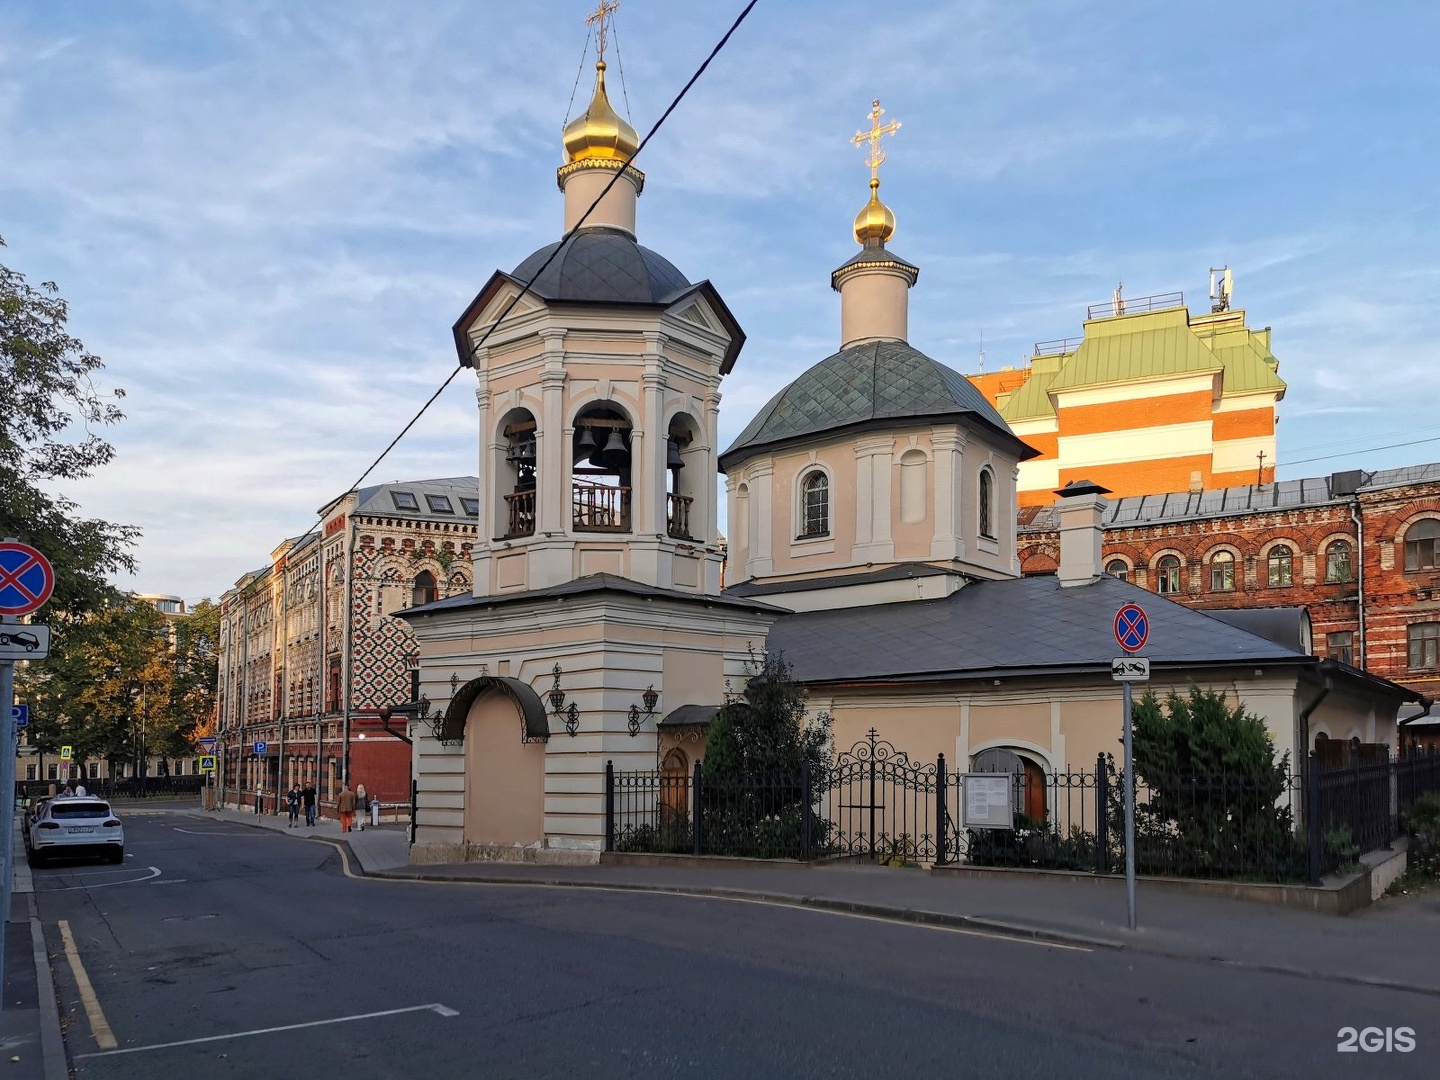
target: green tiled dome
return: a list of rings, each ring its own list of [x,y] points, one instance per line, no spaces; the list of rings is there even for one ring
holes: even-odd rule
[[[1007,444],[1022,448],[1021,458],[1035,455],[1014,437],[1005,421],[968,379],[902,341],[884,339],[847,348],[818,363],[785,388],[763,408],[720,459],[722,469],[728,469],[768,447],[858,425],[876,427],[889,420],[952,418],[965,413],[1006,440]]]

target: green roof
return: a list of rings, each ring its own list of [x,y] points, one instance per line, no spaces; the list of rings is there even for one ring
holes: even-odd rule
[[[901,340],[880,340],[846,348],[815,365],[771,399],[720,458],[724,470],[767,447],[857,425],[878,424],[893,420],[970,416],[1012,445],[1023,459],[1036,453],[1014,437],[1004,419],[965,376],[930,358]]]

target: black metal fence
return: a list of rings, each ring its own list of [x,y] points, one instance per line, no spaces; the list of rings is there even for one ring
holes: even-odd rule
[[[115,778],[75,779],[71,783],[84,784],[88,794],[114,800],[161,798],[199,798],[208,779],[205,775],[189,776],[158,776]],[[16,798],[30,800],[63,790],[66,782],[45,780],[16,780]]]
[[[919,764],[873,734],[819,770],[740,781],[708,779],[699,763],[689,772],[606,770],[606,848],[613,851],[803,859],[862,858],[896,865],[962,862],[982,866],[1047,868],[1111,874],[1124,869],[1123,778],[1109,757],[1101,754],[1093,770],[1013,772],[1013,829],[975,829],[963,825],[964,774],[948,770],[943,756]],[[1401,817],[1421,794],[1440,791],[1440,755],[1432,754],[1323,770],[1311,754],[1302,773],[1260,780],[1233,775],[1179,775],[1136,787],[1136,866],[1142,874],[1265,881],[1313,881],[1355,862],[1360,853],[1384,847],[1400,835]]]

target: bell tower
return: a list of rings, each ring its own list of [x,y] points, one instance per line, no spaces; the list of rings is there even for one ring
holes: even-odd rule
[[[454,326],[459,361],[475,370],[480,438],[480,529],[473,555],[475,596],[539,590],[599,573],[662,588],[705,594],[719,593],[722,555],[718,545],[716,477],[719,383],[734,363],[745,337],[713,285],[692,282],[666,258],[637,242],[636,208],[646,177],[630,162],[641,143],[635,129],[611,104],[606,85],[605,47],[616,2],[602,2],[588,20],[598,27],[594,90],[588,107],[563,128],[564,163],[557,170],[567,239],[540,248],[510,272],[497,272]]]

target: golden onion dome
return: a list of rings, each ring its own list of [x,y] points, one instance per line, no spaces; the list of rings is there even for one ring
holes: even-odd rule
[[[605,87],[604,75],[607,64],[602,60],[596,64],[597,76],[593,98],[585,112],[567,125],[564,130],[563,139],[567,163],[585,160],[605,160],[626,161],[637,151],[640,141],[636,130],[616,112],[609,102]]]
[[[863,244],[871,241],[886,242],[892,237],[895,230],[895,215],[878,197],[879,181],[877,176],[870,180],[871,194],[869,202],[857,215],[854,222],[854,230],[857,240]]]

